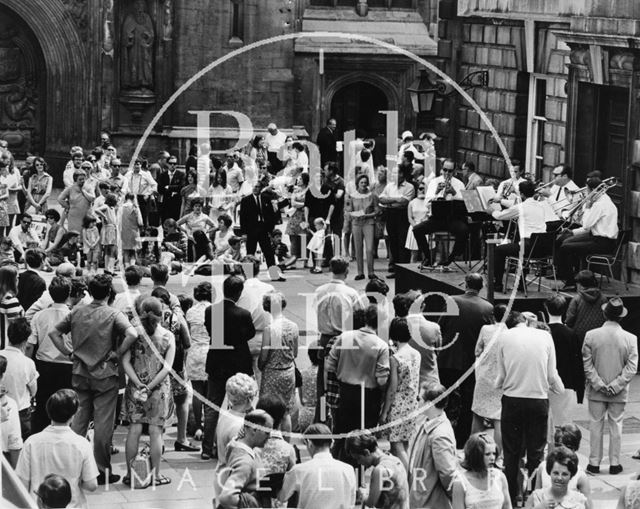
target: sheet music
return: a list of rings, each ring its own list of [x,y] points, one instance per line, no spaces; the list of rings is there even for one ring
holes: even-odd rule
[[[489,203],[491,199],[496,197],[496,193],[495,189],[491,186],[480,186],[476,188],[476,192],[477,191],[483,206],[483,210],[490,208],[494,210],[501,210],[500,204],[495,203]]]

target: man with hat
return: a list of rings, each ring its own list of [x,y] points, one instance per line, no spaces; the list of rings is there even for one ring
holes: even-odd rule
[[[413,133],[407,130],[403,132],[401,136],[402,140],[402,144],[399,149],[398,154],[398,163],[402,163],[402,158],[405,152],[408,151],[413,152],[414,156],[414,159],[418,159],[420,160],[424,159],[424,154],[414,145],[414,141]]]
[[[609,452],[609,474],[614,475],[623,471],[620,462],[621,439],[624,410],[628,395],[628,387],[637,370],[638,362],[637,337],[621,328],[620,322],[628,313],[620,297],[614,297],[602,306],[605,322],[603,326],[587,332],[582,349],[583,362],[586,380],[586,391],[590,420],[590,448],[589,463],[586,468],[587,472],[594,474],[601,472],[599,467],[603,456],[603,439],[605,414],[607,415],[610,433]]]

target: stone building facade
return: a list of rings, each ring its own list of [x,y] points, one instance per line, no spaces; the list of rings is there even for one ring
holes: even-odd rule
[[[520,160],[536,179],[547,181],[551,170],[556,164],[567,163],[573,168],[577,185],[582,186],[588,172],[599,169],[605,177],[617,176],[621,184],[609,192],[619,207],[622,226],[631,231],[628,259],[629,274],[634,281],[640,281],[640,138],[638,109],[640,105],[640,3],[633,0],[544,0],[443,0],[440,4],[438,62],[450,75],[459,78],[474,70],[489,70],[489,88],[472,90],[472,97],[487,114],[501,138],[510,157]],[[460,99],[451,100],[445,115],[437,120],[441,154],[448,152],[459,161],[470,160],[476,163],[481,173],[501,178],[506,176],[506,166],[502,155],[488,129],[470,106]]]
[[[344,128],[362,128],[379,121],[378,109],[398,109],[401,129],[412,128],[417,124],[406,89],[416,76],[416,64],[405,57],[357,40],[357,36],[372,36],[429,58],[436,54],[437,0],[32,0],[0,0],[0,138],[5,138],[20,157],[28,152],[44,154],[52,167],[59,172],[71,145],[96,146],[102,129],[110,132],[124,159],[130,157],[142,133],[174,92],[215,60],[229,58],[201,76],[174,100],[154,125],[142,153],[152,158],[162,149],[174,150],[186,158],[185,142],[195,137],[196,110],[235,111],[246,115],[258,131],[273,120],[282,128],[313,137],[331,114],[337,115]],[[223,149],[235,144],[237,122],[231,116],[211,115],[213,147]],[[314,31],[343,31],[355,34],[356,40],[309,36]],[[266,39],[280,36],[289,38],[241,51]]]

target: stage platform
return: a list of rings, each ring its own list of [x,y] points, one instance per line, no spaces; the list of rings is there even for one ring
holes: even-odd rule
[[[464,294],[464,281],[465,273],[456,267],[453,272],[422,271],[418,270],[418,263],[396,265],[395,292],[399,294],[414,288],[423,292],[440,292],[450,295]],[[628,291],[622,282],[615,280],[610,280],[608,284],[605,277],[602,284],[602,291],[605,296],[620,296],[630,312],[623,320],[622,324],[624,328],[640,337],[640,285],[629,284]],[[543,310],[543,304],[546,298],[554,293],[553,282],[542,278],[541,292],[537,292],[537,282],[531,284],[528,288],[528,294],[526,298],[523,292],[517,292],[513,302],[513,310],[538,312]],[[507,293],[496,292],[493,299],[494,303],[508,303],[511,297],[511,292]],[[569,299],[577,294],[575,292],[559,292]],[[482,297],[487,298],[486,283],[486,274],[482,274],[485,278],[485,286],[481,293]],[[509,286],[513,287],[513,276],[509,280]],[[462,267],[467,268],[466,264]]]

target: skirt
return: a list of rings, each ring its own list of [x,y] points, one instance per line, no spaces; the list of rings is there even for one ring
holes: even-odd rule
[[[116,245],[117,241],[117,236],[116,225],[112,224],[104,224],[101,233],[101,242],[102,246],[109,246]]]
[[[405,248],[409,250],[418,250],[419,248],[417,242],[413,233],[413,227],[409,225],[409,229],[407,235],[405,244]]]

